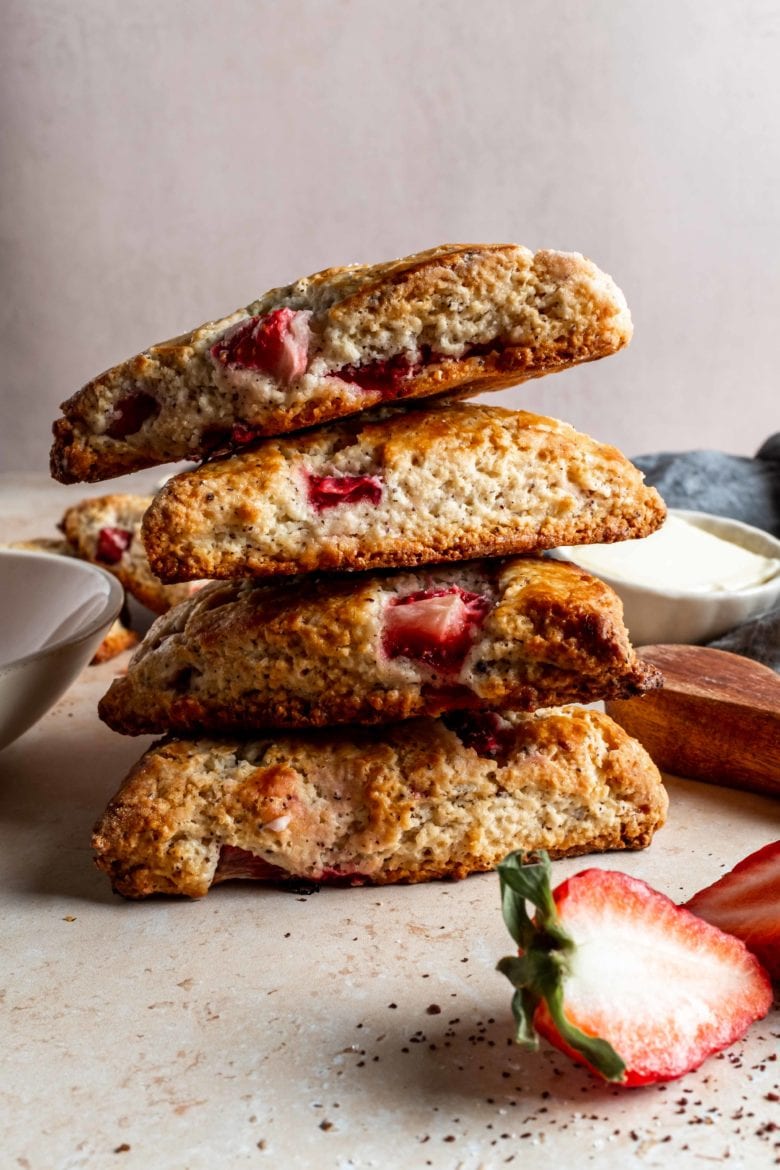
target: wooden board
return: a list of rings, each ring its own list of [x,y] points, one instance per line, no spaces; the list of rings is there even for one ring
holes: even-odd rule
[[[635,699],[607,702],[606,711],[632,735],[641,741],[661,769],[677,775],[774,795],[780,795],[780,677],[770,668],[738,655],[705,647],[682,645],[655,645],[639,648],[640,656],[661,668],[666,681],[663,689]]]

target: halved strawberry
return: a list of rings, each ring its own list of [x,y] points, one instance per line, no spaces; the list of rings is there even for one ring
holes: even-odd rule
[[[732,870],[710,886],[698,892],[686,905],[686,909],[739,939],[755,954],[773,978],[780,979],[780,841],[776,841],[755,852],[737,864]]]
[[[269,374],[285,384],[304,373],[308,364],[308,353],[311,335],[309,326],[310,310],[295,311],[288,308],[279,308],[266,315],[249,318],[228,330],[210,349],[214,360],[222,365],[232,365]]]
[[[418,591],[403,597],[392,599],[385,612],[383,639],[383,648],[388,658],[406,657],[423,663],[443,673],[454,673],[460,670],[481,625],[491,608],[491,602],[481,595],[466,591],[456,585],[445,588]]]
[[[103,527],[98,534],[96,552],[97,559],[107,564],[115,564],[120,561],[124,552],[129,548],[133,538],[133,532],[117,527]]]
[[[753,1021],[766,1015],[772,1002],[772,988],[766,972],[740,941],[701,920],[643,882],[621,873],[588,868],[551,891],[549,858],[544,854],[532,855],[526,864],[521,853],[514,853],[499,866],[505,922],[518,945],[520,957],[506,957],[497,965],[517,990],[513,1000],[518,1042],[535,1048],[537,1033],[605,1079],[631,1086],[672,1079],[698,1067],[706,1057],[739,1039]],[[527,913],[526,899],[538,908],[533,921]]]
[[[306,473],[309,502],[318,512],[343,504],[355,504],[366,501],[373,505],[378,505],[382,499],[383,485],[380,477],[367,475],[357,476],[344,475],[338,476],[318,476]]]

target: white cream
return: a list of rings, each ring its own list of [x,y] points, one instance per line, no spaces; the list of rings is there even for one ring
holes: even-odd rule
[[[661,528],[649,537],[612,544],[578,546],[559,549],[559,553],[597,576],[603,574],[638,585],[681,592],[690,591],[714,593],[747,589],[759,585],[780,573],[780,559],[755,554],[737,543],[714,535],[680,517],[669,516]]]
[[[287,828],[291,820],[291,815],[283,815],[272,820],[262,824],[262,828],[274,832],[282,832]]]

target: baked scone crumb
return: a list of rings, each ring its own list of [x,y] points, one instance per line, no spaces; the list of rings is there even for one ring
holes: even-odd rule
[[[93,841],[98,867],[108,875],[116,892],[135,899],[158,893],[202,897],[214,882],[238,876],[278,879],[292,877],[354,885],[456,878],[491,868],[512,849],[546,849],[554,857],[646,846],[666,816],[667,798],[657,769],[643,748],[601,712],[569,706],[525,715],[484,717],[483,728],[447,726],[440,720],[420,720],[378,729],[297,733],[242,739],[168,740],[154,745],[136,765],[96,826]]]
[[[244,579],[212,583],[153,624],[125,675],[115,680],[99,706],[101,717],[114,729],[131,735],[150,732],[240,731],[254,727],[297,727],[386,722],[470,707],[527,709],[637,694],[661,684],[660,673],[637,660],[623,623],[621,602],[612,589],[576,566],[552,558],[528,557],[437,565],[382,573],[315,576],[265,582]]]
[[[285,575],[327,570],[357,570],[537,551],[562,545],[609,542],[647,535],[661,525],[666,513],[657,491],[644,485],[643,476],[616,448],[596,441],[560,421],[524,412],[467,403],[428,404],[427,409],[389,410],[312,430],[292,438],[266,439],[249,451],[173,477],[155,498],[145,516],[142,534],[152,568],[162,580]],[[367,477],[381,486],[381,494],[351,499],[348,491],[336,506],[320,507],[311,492],[312,478]]]
[[[154,464],[203,457],[218,449],[233,449],[257,436],[286,433],[364,410],[385,401],[501,388],[616,352],[631,339],[632,325],[625,299],[611,278],[578,253],[531,251],[518,245],[448,244],[390,263],[329,269],[268,292],[241,310],[150,348],[95,378],[62,406],[63,416],[54,423],[51,473],[63,482],[105,479]]]

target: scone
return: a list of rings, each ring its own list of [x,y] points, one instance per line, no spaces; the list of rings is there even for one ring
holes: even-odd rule
[[[416,565],[645,536],[661,525],[666,511],[656,491],[644,485],[641,473],[615,448],[597,442],[560,421],[523,412],[468,403],[437,403],[424,408],[380,412],[380,418],[359,417],[288,438],[263,440],[253,449],[172,478],[154,499],[144,519],[142,535],[153,571],[166,581]]]
[[[246,580],[213,583],[154,623],[124,676],[115,680],[100,705],[100,715],[113,729],[126,733],[216,731],[384,722],[472,707],[526,709],[636,694],[661,684],[661,673],[636,659],[623,624],[621,601],[609,587],[569,562],[529,557],[465,563],[386,573],[303,577],[290,581],[265,583]]]
[[[139,635],[127,626],[121,619],[116,619],[110,627],[103,640],[98,647],[91,660],[91,665],[98,665],[111,660],[115,657],[127,650],[134,648],[139,642]]]
[[[101,566],[118,578],[126,590],[141,604],[158,614],[164,613],[190,596],[200,585],[199,581],[181,585],[163,585],[151,571],[140,534],[143,515],[152,501],[152,496],[118,493],[84,500],[68,509],[63,516],[60,526],[75,556]]]
[[[292,877],[347,884],[416,882],[490,869],[512,849],[546,849],[554,857],[647,845],[665,817],[667,800],[658,770],[642,747],[599,711],[565,707],[525,716],[469,715],[449,727],[439,720],[421,720],[383,728],[284,734],[272,738],[163,741],[153,746],[133,769],[94,830],[96,860],[117,892],[134,899],[157,893],[203,896],[214,882],[239,877],[279,880]]]
[[[97,377],[62,406],[64,417],[55,422],[51,473],[63,482],[104,479],[157,463],[203,457],[216,449],[237,447],[256,436],[285,433],[359,411],[383,401],[500,388],[615,352],[630,340],[632,325],[624,297],[611,279],[580,254],[530,250],[516,245],[447,245],[390,263],[330,269],[269,292],[245,308],[150,349]]]

